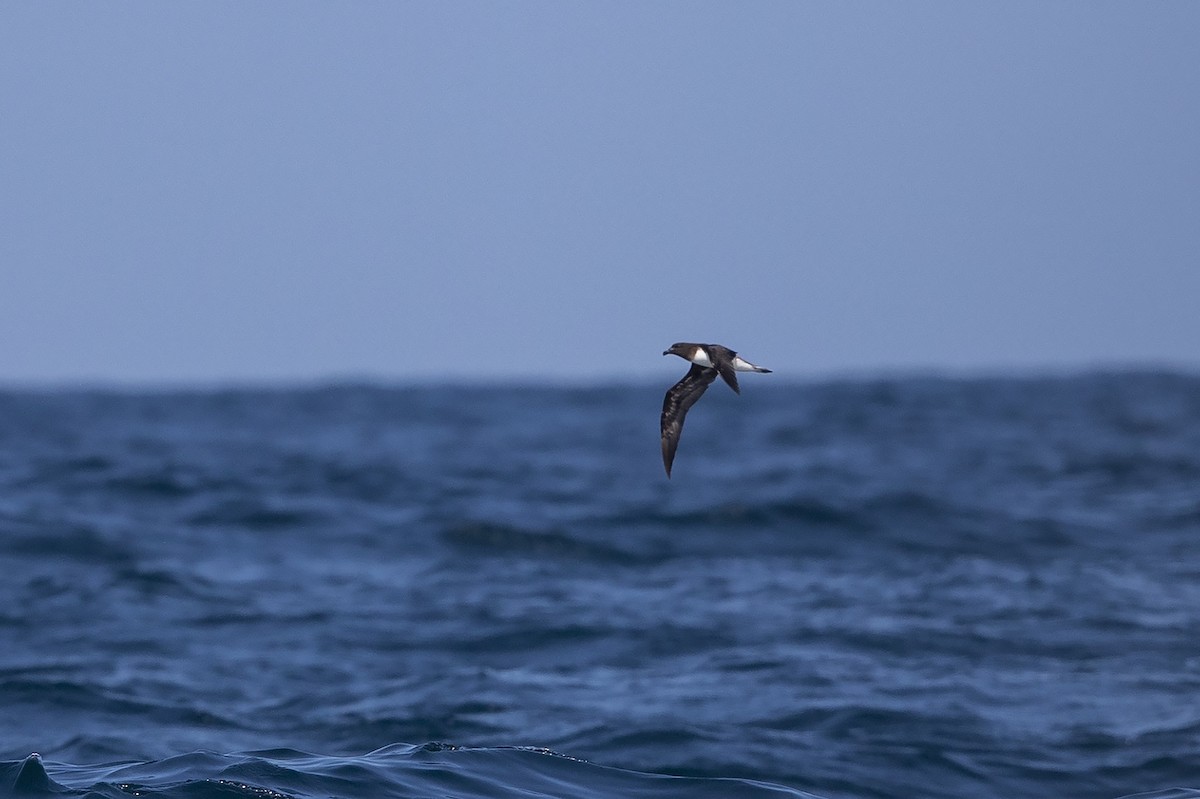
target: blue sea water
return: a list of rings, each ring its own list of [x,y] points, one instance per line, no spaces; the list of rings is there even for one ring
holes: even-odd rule
[[[662,472],[657,429],[663,386],[574,387],[337,385],[284,389],[4,391],[0,404],[0,794],[181,797],[523,797],[827,797],[1200,797],[1200,376],[1121,372],[996,378],[901,377],[788,384],[777,376],[744,381],[740,398],[717,383],[691,413],[670,482]]]

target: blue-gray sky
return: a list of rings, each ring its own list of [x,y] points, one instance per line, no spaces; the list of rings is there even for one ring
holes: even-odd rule
[[[613,2],[555,2],[513,3],[5,3],[0,13],[0,382],[249,380],[365,378],[677,376],[659,354],[676,339],[720,341],[785,374],[804,377],[848,370],[1053,368],[1136,363],[1200,366],[1200,2],[1010,2]]]

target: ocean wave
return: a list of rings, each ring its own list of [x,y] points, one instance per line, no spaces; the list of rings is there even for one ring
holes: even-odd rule
[[[233,527],[254,530],[284,530],[326,523],[331,519],[324,511],[305,507],[286,501],[273,501],[269,499],[244,497],[226,500],[211,504],[192,513],[187,520],[189,524],[205,527]]]
[[[544,530],[527,529],[501,523],[484,521],[464,521],[446,525],[439,534],[445,544],[462,550],[515,556],[619,563],[625,563],[637,557],[636,553],[608,545],[583,539],[559,530]]]
[[[224,755],[197,752],[156,761],[95,766],[76,766],[44,761],[36,754],[19,761],[0,763],[0,792],[31,797],[77,794],[125,799],[132,795],[173,799],[278,799],[309,796],[374,797],[465,799],[516,799],[533,796],[569,796],[579,799],[621,799],[635,795],[644,799],[805,799],[815,799],[814,795],[777,785],[734,778],[701,778],[650,774],[605,767],[545,749],[518,747],[463,748],[438,742],[421,746],[395,745],[358,757],[317,756],[294,750],[275,750]]]
[[[725,502],[681,508],[645,508],[587,520],[580,526],[640,532],[650,538],[667,533],[660,555],[695,554],[700,550],[740,552],[752,541],[757,551],[804,556],[848,552],[868,545],[880,551],[935,552],[1015,552],[1014,547],[1065,548],[1096,532],[1091,526],[1041,513],[1024,513],[1019,509],[973,505],[928,492],[908,490],[824,498],[804,496],[749,502]],[[673,546],[677,534],[686,534],[686,546]]]
[[[32,558],[50,557],[96,564],[131,564],[137,559],[133,549],[97,525],[69,520],[50,518],[7,519],[0,517],[0,552]]]

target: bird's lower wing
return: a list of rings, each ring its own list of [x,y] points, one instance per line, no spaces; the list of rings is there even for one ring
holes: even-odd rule
[[[720,375],[723,379],[735,393],[740,394],[740,389],[738,383],[735,369],[733,368],[732,361],[723,361],[716,365]]]
[[[687,412],[717,377],[718,370],[693,364],[688,373],[667,392],[664,399],[661,422],[662,453],[667,476],[670,477],[673,462]]]

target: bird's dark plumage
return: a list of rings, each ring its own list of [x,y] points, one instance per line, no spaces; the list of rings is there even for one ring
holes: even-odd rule
[[[718,370],[693,364],[685,376],[672,387],[665,395],[661,418],[662,453],[667,476],[670,477],[673,462],[687,411],[691,408],[718,375]]]

